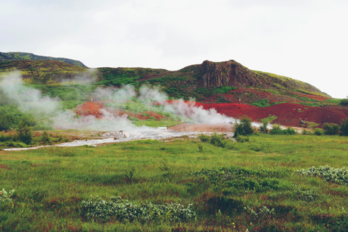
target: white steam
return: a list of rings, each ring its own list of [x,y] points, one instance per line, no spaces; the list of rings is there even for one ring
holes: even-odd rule
[[[51,114],[57,110],[61,108],[59,102],[57,98],[51,98],[47,96],[42,96],[41,91],[36,89],[25,86],[19,71],[15,71],[3,76],[0,81],[0,89],[11,99],[15,101],[18,105],[20,110],[24,112],[30,112],[34,114]]]
[[[101,109],[102,119],[97,119],[94,115],[80,116],[71,110],[63,110],[60,99],[42,95],[41,91],[25,85],[19,71],[2,76],[0,80],[0,88],[6,95],[17,103],[21,111],[33,114],[39,121],[41,117],[49,118],[52,123],[54,128],[67,129],[82,129],[106,131],[127,130],[148,130],[151,128],[143,127],[137,127],[131,121],[127,119],[127,115],[118,116],[116,112],[112,113],[106,109]],[[168,101],[168,96],[164,93],[160,91],[160,87],[141,86],[138,95],[133,86],[127,85],[120,88],[106,87],[104,88],[100,87],[96,88],[94,92],[89,95],[91,101],[116,102],[128,102],[133,101],[138,104],[142,104],[144,109],[151,107],[157,106],[161,112],[179,116],[179,118],[186,118],[190,121],[198,123],[225,123],[234,122],[233,118],[220,114],[214,109],[205,110],[202,106],[196,106],[194,102],[186,102],[182,100]],[[94,81],[93,76],[96,76],[94,70],[88,72],[69,79],[70,82],[89,83]]]

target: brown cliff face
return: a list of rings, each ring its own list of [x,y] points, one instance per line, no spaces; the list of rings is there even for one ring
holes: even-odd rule
[[[277,88],[275,84],[284,88],[299,89],[315,93],[319,93],[329,96],[310,84],[295,80],[296,79],[287,78],[280,76],[272,74],[250,70],[234,60],[230,60],[225,62],[213,62],[206,60],[200,65],[196,65],[196,76],[198,80],[198,85],[202,87],[211,88],[227,86],[242,87],[248,87],[246,86],[254,87],[273,88]]]
[[[210,87],[235,86],[257,86],[266,82],[265,78],[260,77],[234,60],[223,62],[216,63],[218,62],[204,61],[199,67],[198,76],[199,84],[200,86],[209,88]]]

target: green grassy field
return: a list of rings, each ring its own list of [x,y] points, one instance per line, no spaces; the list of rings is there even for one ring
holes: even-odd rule
[[[5,204],[0,202],[0,231],[244,231],[332,231],[348,231],[347,209],[348,201],[348,188],[345,183],[332,183],[323,178],[299,175],[296,170],[326,165],[336,168],[348,167],[348,138],[339,136],[268,135],[250,136],[250,142],[242,143],[227,142],[224,148],[186,138],[169,142],[150,140],[138,141],[97,147],[53,148],[19,152],[0,152],[0,189],[10,190],[15,189],[12,202]],[[191,208],[196,214],[194,218],[181,216],[173,221],[174,211],[159,215],[156,210],[151,210],[147,219],[143,218],[128,220],[119,212],[109,217],[91,217],[87,215],[88,210],[82,202],[91,196],[98,196],[107,201],[113,196],[120,196],[133,204],[128,208],[151,202],[157,207],[175,202],[187,208],[189,204],[193,204]]]

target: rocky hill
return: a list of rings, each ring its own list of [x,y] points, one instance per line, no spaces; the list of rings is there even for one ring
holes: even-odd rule
[[[4,53],[0,52],[0,62],[11,61],[28,61],[45,60],[49,60],[58,61],[86,68],[86,67],[82,62],[75,60],[64,58],[58,58],[42,56],[37,55],[30,53],[14,52]]]
[[[96,77],[93,86],[110,86],[121,87],[122,85],[131,84],[137,88],[144,84],[153,85],[160,85],[165,92],[171,97],[188,99],[193,98],[200,102],[207,103],[233,103],[250,104],[262,107],[287,102],[287,103],[306,104],[310,106],[318,106],[331,97],[311,85],[291,78],[274,74],[251,70],[233,60],[223,62],[217,62],[205,61],[201,64],[188,66],[182,69],[175,71],[170,71],[163,69],[139,68],[110,68],[106,67],[96,69]],[[47,60],[38,61],[20,61],[0,62],[0,73],[7,72],[13,70],[20,70],[27,83],[41,84],[46,85],[59,85],[61,78],[68,79],[87,71],[89,69],[86,68],[57,61]]]

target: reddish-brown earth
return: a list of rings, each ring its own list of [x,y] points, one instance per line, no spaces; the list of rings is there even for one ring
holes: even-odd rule
[[[333,106],[313,107],[291,103],[284,103],[262,108],[254,106],[242,104],[228,103],[213,104],[199,103],[186,101],[186,103],[207,109],[214,108],[217,112],[233,118],[240,118],[244,115],[249,116],[254,121],[258,122],[263,118],[273,115],[277,116],[277,119],[272,123],[295,127],[300,126],[300,121],[303,120],[303,121],[319,123],[321,127],[325,123],[333,123],[340,124],[342,120],[346,119],[348,116],[348,108],[346,107]],[[78,106],[75,111],[79,115],[93,115],[98,118],[102,118],[104,116],[102,110],[103,108],[115,116],[121,116],[125,114],[132,117],[142,120],[146,120],[153,117],[157,120],[162,120],[166,118],[165,116],[149,111],[140,114],[128,111],[105,108],[103,102],[87,102],[82,105]],[[180,101],[170,100],[166,104],[176,104]]]
[[[92,115],[99,119],[104,117],[103,109],[115,116],[122,116],[126,114],[130,117],[136,118],[142,120],[147,120],[153,118],[157,120],[161,120],[166,119],[166,117],[160,114],[154,112],[148,111],[145,112],[140,114],[119,109],[117,110],[107,107],[104,106],[104,102],[102,101],[97,101],[93,102],[87,102],[75,108],[75,113],[81,116],[85,116]]]
[[[297,104],[289,103],[285,103],[261,108],[259,107],[241,104],[226,103],[218,104],[209,104],[197,103],[196,106],[201,106],[205,109],[214,108],[220,113],[230,117],[239,118],[245,115],[249,116],[255,121],[260,121],[260,119],[273,115],[277,116],[277,118],[273,123],[290,126],[299,126],[301,120],[318,123],[322,125],[324,123],[333,123],[340,124],[348,115],[348,108],[337,107],[333,106],[313,107]]]

